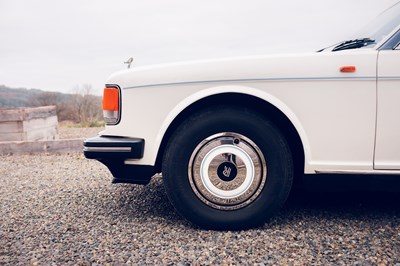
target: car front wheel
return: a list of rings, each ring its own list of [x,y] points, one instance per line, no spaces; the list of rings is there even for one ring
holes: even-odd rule
[[[243,108],[224,106],[218,106],[195,114],[187,119],[180,125],[172,136],[167,146],[163,160],[163,175],[165,188],[170,201],[178,212],[191,222],[204,228],[221,230],[230,229],[236,230],[249,228],[260,225],[279,210],[284,203],[290,191],[293,177],[293,165],[290,150],[285,139],[276,126],[266,118],[251,110]]]

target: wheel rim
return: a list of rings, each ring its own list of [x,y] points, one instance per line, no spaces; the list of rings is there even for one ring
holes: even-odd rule
[[[225,132],[210,136],[204,140],[197,146],[192,154],[189,162],[188,173],[189,180],[191,187],[198,198],[207,205],[214,208],[224,210],[232,210],[242,208],[253,202],[261,192],[266,182],[267,170],[265,159],[261,151],[255,143],[241,134],[229,132]]]

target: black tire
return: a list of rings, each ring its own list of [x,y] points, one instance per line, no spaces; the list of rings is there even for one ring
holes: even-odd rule
[[[165,189],[172,204],[179,213],[188,220],[202,228],[220,230],[236,230],[245,229],[261,225],[281,208],[289,195],[293,179],[293,164],[290,149],[285,139],[275,125],[259,114],[246,108],[227,106],[217,106],[207,110],[201,111],[186,119],[177,129],[171,137],[164,154],[162,168]],[[224,161],[220,158],[230,158]]]

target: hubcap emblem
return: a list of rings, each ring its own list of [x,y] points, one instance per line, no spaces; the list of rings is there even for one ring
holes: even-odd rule
[[[217,171],[218,177],[222,180],[228,182],[234,180],[237,175],[237,169],[235,165],[231,162],[224,162],[218,167]]]

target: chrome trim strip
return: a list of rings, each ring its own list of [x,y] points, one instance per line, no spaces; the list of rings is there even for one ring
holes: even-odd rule
[[[83,151],[92,152],[131,152],[132,150],[132,148],[130,147],[85,147],[84,146]]]
[[[378,80],[396,80],[400,79],[400,77],[398,76],[381,76],[383,77],[378,77]]]
[[[232,82],[230,83],[239,82],[256,82],[273,81],[271,82],[278,81],[301,81],[324,80],[338,81],[359,80],[376,80],[377,78],[382,79],[400,79],[400,76],[387,77],[383,76],[378,77],[374,76],[361,76],[359,77],[308,77],[278,78],[265,78],[243,79],[239,79],[217,80],[191,81],[185,82],[178,82],[153,84],[143,85],[132,86],[123,88],[124,90],[127,89],[141,88],[150,87],[164,86],[181,85],[193,84],[212,83],[221,83]]]
[[[398,170],[315,170],[315,173],[318,174],[346,174],[365,175],[400,175],[400,171]]]

